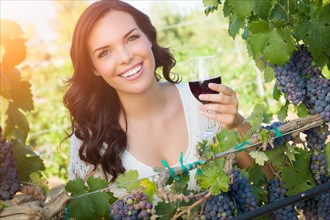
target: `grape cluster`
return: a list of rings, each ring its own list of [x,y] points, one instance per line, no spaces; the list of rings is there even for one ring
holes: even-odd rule
[[[2,133],[2,129],[0,126],[0,199],[3,200],[7,200],[12,199],[12,198],[20,188],[20,185],[15,161],[13,151],[13,146],[12,142],[7,141],[3,138]]]
[[[233,217],[236,209],[235,205],[230,196],[226,193],[222,192],[221,194],[212,196],[212,197],[205,202],[203,209],[203,213],[200,219],[216,219],[221,220],[228,219]]]
[[[310,129],[304,132],[306,135],[307,147],[311,150],[312,154],[310,160],[310,168],[312,172],[313,176],[314,179],[317,185],[319,185],[328,181],[329,179],[327,175],[326,168],[327,170],[327,162],[325,156],[325,143],[330,132],[329,129],[328,125],[325,124],[325,125],[318,127]]]
[[[229,188],[229,195],[233,197],[235,201],[238,213],[243,213],[248,212],[257,208],[257,204],[255,196],[252,190],[252,188],[248,181],[249,180],[245,177],[240,175],[240,170],[235,168],[231,170],[231,182]]]
[[[153,206],[147,200],[147,195],[141,192],[134,191],[128,196],[122,199],[115,202],[110,208],[110,213],[111,217],[115,220],[124,220],[145,219],[150,219],[151,216],[153,211]]]
[[[273,147],[268,144],[267,149],[272,149],[274,147],[279,147],[292,140],[292,136],[289,134],[287,134],[280,137],[275,138],[272,144],[273,144]],[[275,122],[270,125],[269,125],[262,127],[268,130],[274,130],[274,129],[279,127],[283,125],[283,123],[281,122]]]
[[[307,81],[306,85],[307,93],[306,98],[303,102],[308,109],[310,114],[320,114],[320,115],[326,122],[330,122],[330,81],[316,74],[311,74],[310,76],[311,78]]]
[[[306,79],[302,73],[303,70],[311,65],[312,58],[305,47],[300,47],[300,49],[293,51],[290,61],[280,66],[274,64],[274,70],[276,81],[280,88],[280,91],[286,94],[288,99],[292,104],[297,105],[305,99],[306,93]]]
[[[304,201],[297,204],[297,208],[302,210],[303,213],[306,220],[330,220],[330,191],[323,193],[315,196],[315,197],[305,200]]]
[[[306,135],[307,147],[312,153],[310,160],[310,168],[316,185],[320,185],[330,181],[326,171],[327,167],[327,162],[325,156],[325,144],[328,137],[330,133],[329,127],[326,123],[325,125],[318,127],[313,128],[308,130],[304,132]],[[330,192],[326,192],[304,201],[297,204],[297,208],[303,210],[304,215],[307,220],[318,219],[323,219],[330,220]]]
[[[305,46],[301,45],[297,50],[293,51],[290,61],[280,66],[276,65],[273,65],[277,85],[280,87],[280,91],[286,94],[288,99],[292,104],[296,105],[302,102],[307,108],[312,115],[319,114],[326,122],[330,122],[330,81],[322,76],[320,68],[311,66],[313,59],[311,54]]]
[[[282,182],[277,178],[273,178],[275,179],[270,180],[268,184],[269,199],[269,203],[271,203],[278,200],[285,199],[287,190],[284,186],[283,182]],[[298,220],[294,210],[294,205],[290,205],[283,208],[273,211],[271,215],[273,219],[280,220]]]

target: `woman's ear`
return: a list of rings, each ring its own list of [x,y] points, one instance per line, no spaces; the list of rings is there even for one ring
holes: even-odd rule
[[[98,77],[98,76],[102,76],[101,75],[97,70],[93,69],[93,74]]]

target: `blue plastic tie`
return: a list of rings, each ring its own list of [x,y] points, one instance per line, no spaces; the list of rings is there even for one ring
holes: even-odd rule
[[[70,219],[70,204],[68,204],[65,208],[64,215],[65,213],[65,218],[63,219],[68,220]]]
[[[170,167],[166,161],[167,160],[161,160],[162,163],[164,167],[169,169],[170,173],[170,174],[174,179],[176,176],[176,174],[174,169]]]
[[[244,150],[244,146],[250,144],[250,142],[246,141],[245,141],[240,144],[234,147],[240,151],[243,151]]]
[[[184,173],[188,173],[188,169],[187,168],[183,163],[183,152],[180,153],[180,157],[179,161],[181,165],[182,171]]]
[[[276,137],[282,137],[283,136],[279,129],[276,127],[272,129],[275,131]]]

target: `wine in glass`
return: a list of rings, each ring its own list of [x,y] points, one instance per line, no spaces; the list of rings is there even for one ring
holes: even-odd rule
[[[199,94],[217,94],[218,92],[211,90],[208,86],[209,83],[216,83],[221,84],[221,78],[220,73],[215,56],[201,56],[197,57],[191,59],[189,68],[191,80],[189,82],[189,86],[192,93],[197,100],[203,104],[207,104],[208,102],[199,99]],[[212,138],[214,142],[215,134],[219,131],[220,126],[219,122],[212,120],[208,119],[208,125],[206,130],[203,135],[203,138],[209,139]]]

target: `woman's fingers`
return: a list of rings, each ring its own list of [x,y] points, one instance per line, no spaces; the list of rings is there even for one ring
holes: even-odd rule
[[[210,83],[208,85],[210,89],[211,89],[218,92],[223,94],[226,95],[231,96],[236,95],[236,92],[234,90],[227,86],[222,84]]]
[[[237,101],[236,96],[230,96],[222,94],[202,94],[199,96],[200,100],[201,100],[213,103],[218,103],[230,105],[236,105],[237,103]]]
[[[207,111],[214,112],[216,114],[236,114],[237,110],[236,106],[231,105],[227,105],[212,103],[208,104],[205,104],[200,106],[200,110],[203,111]]]
[[[218,94],[201,94],[199,97],[201,100],[210,102],[215,103],[228,104],[232,105],[236,105],[238,104],[236,96],[236,92],[229,87],[219,84],[211,83],[210,82],[209,87],[213,90],[219,92]]]

